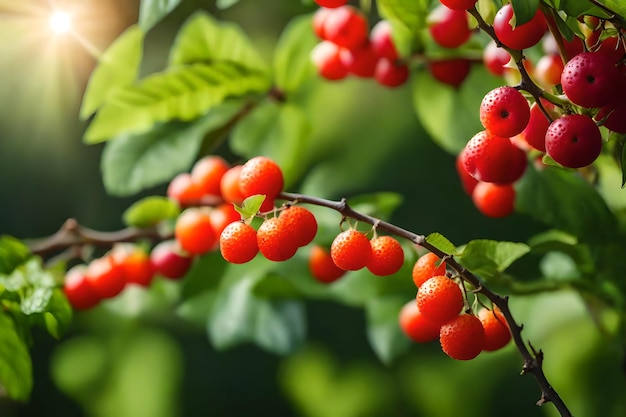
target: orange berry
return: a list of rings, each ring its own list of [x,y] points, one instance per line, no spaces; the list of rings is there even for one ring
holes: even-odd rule
[[[385,276],[394,274],[401,268],[404,262],[404,252],[400,243],[394,238],[390,236],[380,236],[371,240],[370,243],[372,251],[372,255],[369,260],[366,266],[370,272],[378,276]]]
[[[120,265],[127,283],[132,283],[147,287],[150,285],[155,274],[155,270],[150,260],[149,254],[137,245],[133,244],[117,244],[112,250],[111,255],[117,264]]]
[[[265,220],[258,229],[257,234],[257,241],[260,252],[268,259],[272,261],[283,261],[288,259],[295,255],[298,247],[289,230],[280,217],[274,217]]]
[[[485,334],[485,340],[483,350],[488,351],[495,351],[507,345],[511,338],[509,327],[503,314],[496,306],[493,311],[486,308],[481,308],[478,313],[478,317],[482,324]]]
[[[220,183],[220,191],[223,198],[226,202],[238,204],[239,205],[243,202],[244,198],[239,185],[239,176],[243,165],[235,165],[225,172],[222,177]]]
[[[344,275],[346,271],[335,265],[329,252],[320,246],[315,244],[310,250],[308,266],[311,273],[316,280],[323,283],[330,283],[336,281]]]
[[[264,195],[269,199],[273,200],[282,190],[284,185],[284,180],[281,168],[272,160],[266,157],[258,156],[247,161],[243,166],[239,175],[239,186],[244,198],[257,194]]]
[[[369,240],[365,234],[353,229],[341,232],[332,242],[330,252],[333,261],[340,269],[352,271],[358,270],[366,266],[372,255],[372,250]]]
[[[257,240],[257,232],[253,227],[240,221],[236,221],[228,225],[223,231],[220,236],[220,251],[224,259],[230,263],[239,264],[245,263],[250,261],[255,257],[259,250]]]
[[[85,273],[87,279],[98,295],[102,298],[113,298],[122,292],[126,284],[126,280],[121,267],[114,260],[112,256],[106,255],[102,257],[94,259],[90,262]]]
[[[298,246],[302,247],[310,243],[314,238],[318,229],[318,224],[312,212],[304,207],[298,206],[292,206],[280,212],[280,219],[285,223],[285,227],[292,233],[292,238],[296,240]]]
[[[448,321],[457,315],[463,307],[464,301],[462,290],[456,282],[445,276],[439,275],[426,280],[419,288],[416,298],[419,309],[426,318],[437,324],[442,324]]]
[[[204,208],[188,208],[178,217],[175,227],[175,236],[182,249],[193,255],[200,255],[209,251],[215,246],[217,239],[209,214],[208,210]]]
[[[232,204],[228,203],[224,203],[217,206],[212,209],[209,213],[210,220],[215,232],[215,236],[220,236],[225,227],[231,223],[237,221],[241,219],[241,215],[237,212]]]
[[[445,275],[446,269],[446,265],[442,262],[438,267],[436,263],[441,260],[435,253],[429,252],[419,257],[415,264],[412,271],[412,277],[417,289],[428,279],[436,275]]]
[[[421,313],[415,300],[411,300],[403,306],[399,314],[399,324],[404,334],[414,341],[421,343],[429,342],[437,339],[439,336],[441,326],[430,321],[424,317]]]
[[[166,192],[168,197],[178,202],[180,206],[188,206],[197,204],[201,200],[203,193],[198,184],[194,183],[189,173],[181,173],[176,175],[169,184]]]
[[[459,360],[469,360],[474,358],[479,355],[482,350],[484,345],[485,335],[481,322],[476,316],[468,314],[462,314],[455,317],[441,326],[440,333],[440,341],[442,349],[449,357]]]
[[[194,165],[190,174],[193,182],[199,187],[204,195],[210,195],[221,196],[221,192],[220,187],[221,179],[225,172],[229,170],[230,166],[226,160],[219,156],[215,155],[209,155],[197,161]]]

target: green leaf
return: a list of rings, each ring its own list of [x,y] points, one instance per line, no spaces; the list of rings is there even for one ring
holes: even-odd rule
[[[217,0],[216,3],[217,8],[220,9],[226,9],[233,6],[239,2],[239,0]]]
[[[386,364],[390,364],[395,357],[409,349],[411,341],[403,333],[398,324],[398,316],[401,309],[408,300],[402,297],[388,297],[373,299],[366,304],[367,320],[368,324],[367,329],[367,334],[369,342],[379,359]]]
[[[403,197],[401,194],[393,192],[378,192],[380,193],[364,194],[353,197],[348,200],[349,205],[356,211],[382,219],[389,219],[393,213],[403,202]]]
[[[528,22],[533,18],[535,14],[539,7],[540,0],[512,0],[511,3],[514,11],[515,21],[515,25],[518,26]]]
[[[445,150],[457,155],[474,134],[484,129],[480,123],[478,115],[476,111],[480,106],[482,99],[487,92],[501,84],[501,80],[488,74],[482,66],[476,66],[472,70],[468,78],[458,90],[444,84],[434,81],[428,71],[419,71],[413,78],[413,104],[419,120],[436,143]]]
[[[443,252],[450,255],[455,255],[459,253],[455,245],[442,235],[439,233],[435,232],[428,235],[425,240],[432,245]]]
[[[205,12],[200,11],[192,15],[185,23],[178,33],[170,53],[169,66],[183,66],[201,63],[226,62],[266,75],[268,69],[267,65],[243,31],[237,25],[227,22],[220,22]]]
[[[53,294],[53,289],[44,287],[37,287],[33,288],[30,288],[27,294],[23,297],[20,305],[22,313],[26,315],[30,315],[38,313],[42,313],[46,311]]]
[[[288,278],[282,275],[270,273],[257,280],[252,289],[253,294],[259,298],[276,299],[296,299],[301,297],[301,293],[296,285]]]
[[[604,18],[610,17],[604,10],[588,1],[572,0],[561,0],[560,3],[559,8],[565,12],[569,17],[576,18],[583,15],[592,15]],[[613,1],[611,0],[601,2],[607,5]],[[618,6],[624,8],[623,4]],[[624,14],[622,11],[622,17]],[[615,11],[617,10],[613,9]]]
[[[5,314],[0,314],[0,386],[3,386],[10,398],[20,401],[26,401],[29,397],[33,386],[32,364],[28,349],[25,343],[19,336],[16,330],[15,324],[11,318]]]
[[[231,122],[241,109],[241,104],[237,102],[227,102],[215,108],[206,115],[193,122],[172,122],[161,125],[144,134],[136,135],[123,135],[107,143],[102,156],[101,166],[105,188],[109,193],[120,196],[131,195],[144,189],[168,181],[176,174],[184,171],[188,171],[196,158],[204,137],[208,132],[218,129]]]
[[[273,66],[275,83],[278,88],[283,92],[287,94],[297,90],[309,79],[316,73],[310,59],[310,52],[318,41],[312,30],[311,15],[307,15],[294,18],[283,31],[275,49]]]
[[[493,240],[479,239],[470,241],[465,247],[462,253],[457,259],[461,265],[476,274],[487,280],[502,272],[516,260],[527,254],[530,250],[529,246],[523,243],[495,241]]]
[[[18,239],[8,235],[2,235],[0,238],[0,274],[9,274],[17,267],[25,262],[31,255],[28,247]]]
[[[124,223],[129,226],[143,228],[154,226],[162,221],[176,218],[180,212],[180,208],[176,202],[168,198],[161,196],[151,196],[142,199],[131,205],[123,214]]]
[[[569,171],[554,167],[546,167],[539,171],[529,166],[524,176],[517,184],[516,210],[532,217],[546,224],[574,235],[582,241],[595,242],[604,242],[616,232],[617,221],[602,198],[594,188],[583,179]]]
[[[115,88],[128,86],[136,81],[140,65],[143,47],[144,33],[137,25],[133,25],[117,38],[107,49],[98,60],[98,64],[91,75],[83,99],[80,111],[80,118],[85,119],[92,115],[107,99]]]
[[[623,16],[622,17],[626,16],[626,4],[622,1],[624,0],[602,0],[601,2],[611,10],[619,15]],[[601,15],[597,15],[600,17],[609,17],[605,14]],[[571,0],[569,1],[573,1],[575,0]]]
[[[181,2],[181,0],[141,0],[139,14],[139,24],[145,33],[149,30],[175,9]]]
[[[89,144],[99,143],[120,135],[137,134],[149,131],[155,124],[174,120],[191,121],[205,114],[228,98],[266,91],[269,87],[269,80],[267,76],[258,72],[253,72],[231,63],[221,63],[211,65],[197,64],[176,68],[149,76],[133,86],[117,89],[111,93],[110,99],[101,108],[85,133],[84,141]]]
[[[285,178],[286,188],[292,183],[303,173],[305,166],[301,162],[307,150],[311,131],[310,121],[301,108],[289,103],[279,103],[267,101],[255,108],[245,119],[241,120],[233,130],[229,143],[234,151],[239,154],[248,157],[263,155],[270,157],[280,165]]]
[[[60,339],[68,329],[72,319],[72,309],[66,297],[61,289],[54,289],[43,314],[43,323],[48,332],[55,338]]]
[[[257,215],[266,197],[265,195],[255,195],[248,197],[243,201],[242,206],[234,206],[236,211],[241,215],[242,219],[248,220]]]
[[[214,292],[219,286],[230,264],[224,260],[219,251],[213,251],[197,258],[192,267],[185,277],[182,283],[182,299],[187,300],[199,294],[209,292]]]
[[[426,0],[380,0],[376,2],[380,13],[383,18],[401,22],[410,30],[414,33],[426,26],[426,18],[428,11],[429,2]]]

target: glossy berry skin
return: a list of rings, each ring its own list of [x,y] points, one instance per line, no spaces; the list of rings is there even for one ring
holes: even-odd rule
[[[335,281],[345,275],[346,271],[336,266],[332,259],[330,253],[319,245],[313,245],[309,254],[308,267],[313,277],[319,282],[327,284]]]
[[[391,61],[396,61],[399,57],[399,55],[392,37],[392,24],[387,20],[381,20],[375,24],[370,33],[370,41],[373,50],[377,57],[381,58],[385,58]]]
[[[418,288],[427,280],[435,276],[443,276],[446,272],[446,264],[442,262],[438,265],[436,264],[442,260],[435,254],[431,252],[428,252],[417,259],[412,270],[412,279],[417,288]]]
[[[560,56],[555,54],[549,54],[541,57],[537,62],[533,76],[544,89],[549,89],[560,83],[561,76],[564,68],[563,62]]]
[[[420,311],[415,300],[411,300],[404,305],[400,311],[399,316],[399,325],[404,334],[412,340],[419,343],[425,343],[436,340],[439,336],[440,330],[440,325],[434,324],[423,316]]]
[[[324,30],[324,26],[326,19],[332,12],[331,8],[320,7],[314,12],[312,19],[312,23],[313,31],[318,38],[325,41],[326,38]]]
[[[340,51],[340,60],[349,73],[362,78],[370,78],[374,76],[377,62],[378,62],[378,57],[375,53],[371,44],[369,42],[359,48],[351,50],[343,47]]]
[[[440,0],[441,3],[447,7],[454,10],[466,10],[472,8],[476,4],[477,0]]]
[[[510,138],[522,132],[528,123],[530,116],[530,107],[527,101],[521,93],[515,88],[508,86],[502,86],[489,91],[484,97],[480,106],[480,120],[485,129],[495,136]]]
[[[349,5],[345,5],[333,9],[325,18],[323,32],[325,39],[341,47],[349,49],[355,49],[364,45],[368,41],[369,30],[368,21],[365,15],[358,9]]]
[[[204,194],[200,186],[194,182],[190,174],[188,173],[180,173],[174,177],[168,186],[166,193],[169,198],[177,202],[182,207],[194,205],[198,203],[202,198]]]
[[[281,212],[279,217],[284,224],[286,229],[290,232],[292,238],[300,248],[312,242],[317,233],[318,227],[317,220],[311,211],[304,207],[296,205],[286,209]]]
[[[447,84],[455,88],[459,88],[470,72],[471,68],[471,60],[460,58],[453,58],[449,59],[435,60],[428,62],[427,67],[431,75],[438,81],[442,83]]]
[[[190,173],[192,181],[199,187],[204,195],[208,195],[221,196],[221,192],[220,187],[221,179],[225,172],[229,170],[230,166],[226,160],[219,156],[214,155],[210,155],[201,159],[195,163]]]
[[[503,76],[505,72],[505,67],[511,59],[510,54],[504,49],[498,46],[493,40],[488,43],[483,52],[483,62],[488,71],[493,74],[497,76]]]
[[[345,78],[349,73],[348,69],[341,58],[341,54],[342,48],[335,44],[329,41],[323,41],[318,43],[311,52],[311,60],[317,69],[319,76],[331,81],[336,81]]]
[[[440,331],[440,343],[443,351],[450,357],[457,360],[470,360],[478,356],[483,350],[485,335],[481,322],[476,316],[469,314],[461,314],[442,325]]]
[[[220,251],[224,259],[229,262],[235,264],[242,264],[250,261],[256,256],[259,251],[257,240],[257,231],[250,225],[240,221],[236,221],[228,225],[223,231],[220,236]]]
[[[469,26],[468,13],[464,10],[454,10],[449,8],[442,4],[440,4],[430,13],[427,19],[429,25],[428,30],[433,40],[439,45],[446,48],[455,48],[460,46],[467,42],[471,36],[472,32]]]
[[[435,324],[442,324],[457,316],[463,307],[464,301],[462,290],[457,283],[448,277],[447,276],[434,276],[425,281],[419,288],[416,298],[417,304],[419,309],[426,318]]]
[[[463,150],[461,156],[462,162],[465,169],[471,176],[480,181],[491,182],[501,184],[507,184],[517,181],[523,174],[526,168],[527,161],[525,152],[512,143],[510,139],[491,135],[488,131],[481,131],[472,137]]]
[[[477,209],[485,216],[493,218],[500,218],[505,217],[513,213],[515,201],[516,193],[512,184],[505,184],[501,185],[492,183],[483,182],[479,182],[476,186],[472,194],[472,200]]]
[[[101,298],[85,275],[86,269],[85,265],[76,265],[66,272],[63,290],[70,304],[74,309],[83,310],[94,307],[100,303]]]
[[[590,117],[578,114],[572,114],[563,116],[553,121],[548,128],[545,139],[546,149],[547,154],[558,163],[566,167],[573,168],[578,168],[590,165],[600,154],[602,147],[602,139],[600,131],[594,121]]]
[[[223,198],[226,202],[233,203],[239,205],[243,202],[244,198],[239,185],[239,176],[243,165],[235,165],[225,172],[221,179],[220,184],[220,192]]]
[[[189,208],[182,212],[177,219],[175,226],[175,237],[182,249],[192,255],[200,255],[208,252],[216,245],[218,237],[215,232],[209,213],[209,210],[205,208],[195,208]]]
[[[87,279],[97,294],[104,299],[113,298],[122,292],[126,284],[126,280],[122,269],[115,261],[112,256],[107,254],[99,258],[93,259],[89,264],[85,273]]]
[[[144,287],[148,287],[154,278],[155,272],[148,253],[137,245],[131,244],[117,244],[112,250],[111,255],[115,261],[120,267],[127,283],[130,284],[136,284]]]
[[[375,69],[374,76],[375,80],[381,85],[390,88],[398,87],[404,84],[409,79],[409,70],[407,65],[402,63],[398,63],[385,58],[380,58],[377,62]]]
[[[242,167],[239,177],[239,184],[242,195],[246,198],[253,195],[265,195],[267,199],[274,200],[277,195],[283,190],[284,180],[282,171],[278,164],[269,158],[262,156],[257,156],[247,161]]]
[[[315,3],[319,5],[320,7],[333,8],[339,7],[344,5],[349,1],[347,0],[315,0]]]
[[[150,254],[150,260],[156,272],[162,276],[171,279],[176,280],[184,277],[189,270],[192,264],[193,258],[187,254],[183,252],[178,243],[174,240],[166,240],[155,245]]]
[[[509,343],[511,339],[511,334],[508,325],[502,312],[497,308],[490,310],[483,307],[478,311],[478,317],[482,324],[485,335],[483,350],[488,351],[493,351],[501,349]]]
[[[535,102],[532,105],[530,109],[530,115],[528,124],[518,136],[535,149],[544,152],[546,151],[545,144],[545,134],[551,122],[550,121]],[[544,107],[549,113],[553,106],[549,103],[544,101]]]
[[[371,245],[369,240],[365,234],[354,229],[350,229],[342,232],[336,236],[332,243],[330,252],[333,262],[341,269],[349,271],[353,271],[361,269],[365,267],[369,261],[372,255]]]
[[[369,271],[375,275],[380,276],[386,276],[391,275],[399,271],[404,262],[404,252],[400,243],[394,238],[390,236],[379,236],[372,239],[370,243],[372,251],[372,255],[366,266]]]
[[[619,133],[626,133],[626,101],[618,101],[614,104],[610,104],[601,108],[596,116],[596,120],[603,120],[603,126],[612,131]]]
[[[466,194],[471,195],[478,181],[468,173],[463,163],[463,157],[461,151],[457,156],[455,160],[455,167],[463,188]]]
[[[294,256],[299,246],[296,241],[292,238],[291,231],[286,227],[286,223],[279,217],[273,217],[265,220],[257,230],[257,242],[259,250],[266,259],[277,262],[284,261]]]
[[[612,101],[617,91],[616,87],[619,83],[621,75],[611,58],[610,54],[595,52],[583,52],[570,59],[564,68],[561,77],[561,83],[563,91],[572,102],[581,106],[589,108],[601,107]]]
[[[520,50],[528,48],[533,46],[539,42],[545,34],[547,27],[546,21],[542,13],[538,10],[529,22],[513,27],[510,20],[514,17],[514,11],[510,2],[501,8],[496,14],[494,18],[493,27],[496,35],[501,42],[510,48]]]

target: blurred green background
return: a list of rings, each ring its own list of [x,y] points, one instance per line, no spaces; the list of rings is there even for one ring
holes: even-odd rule
[[[304,416],[313,417],[408,416],[557,416],[550,404],[538,409],[534,404],[541,395],[531,376],[520,376],[521,359],[512,346],[469,362],[457,362],[447,358],[436,344],[416,345],[390,365],[381,364],[367,341],[365,312],[328,301],[307,301],[308,343],[289,357],[280,357],[249,345],[218,353],[208,342],[206,331],[175,318],[171,302],[176,283],[161,282],[148,298],[137,289],[88,313],[78,314],[71,332],[60,342],[38,333],[32,350],[36,385],[29,403],[20,405],[0,398],[0,416],[114,416],[118,417],[221,416]],[[121,214],[135,198],[107,197],[98,170],[102,147],[82,145],[81,137],[85,124],[77,119],[81,96],[94,63],[92,47],[100,51],[138,18],[138,0],[78,0],[74,1],[0,0],[0,158],[0,233],[28,238],[50,235],[70,216],[95,229],[114,230],[122,227]],[[392,219],[395,224],[422,234],[439,231],[457,245],[476,238],[523,241],[542,227],[518,215],[496,220],[481,216],[461,189],[454,168],[454,157],[437,147],[419,125],[411,104],[410,86],[386,91],[369,81],[351,80],[319,86],[312,116],[316,123],[314,137],[328,142],[334,151],[312,167],[301,189],[306,193],[331,198],[377,191],[397,191],[405,200]],[[619,347],[606,343],[576,293],[561,292],[512,299],[513,314],[525,325],[524,335],[546,354],[545,370],[549,379],[577,416],[626,416],[624,376]],[[295,14],[312,12],[315,6],[297,1],[244,0],[228,10],[218,11],[212,2],[186,1],[151,33],[146,40],[146,73],[162,66],[176,30],[190,13],[201,6],[221,18],[238,22],[258,46],[269,52],[287,21]],[[47,19],[53,7],[75,7],[79,38],[58,38],[48,30]],[[145,194],[164,194],[163,185]]]

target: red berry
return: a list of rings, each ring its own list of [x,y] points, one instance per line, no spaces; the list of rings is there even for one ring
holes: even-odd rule
[[[230,263],[239,264],[245,263],[250,261],[255,257],[259,250],[257,240],[257,232],[253,227],[240,221],[236,221],[228,225],[223,231],[220,236],[220,251],[224,259]]]
[[[127,283],[122,269],[115,261],[112,256],[108,255],[103,256],[92,260],[89,264],[85,273],[86,278],[99,296],[104,299],[114,297],[121,293]]]
[[[483,350],[488,351],[493,351],[503,348],[511,339],[511,335],[509,327],[503,314],[497,307],[492,310],[485,308],[481,308],[478,313],[478,317],[482,324],[485,335]]]
[[[426,319],[421,313],[415,300],[411,300],[403,306],[399,314],[399,325],[404,334],[414,341],[420,343],[425,343],[436,340],[439,336],[440,330],[440,326]]]
[[[328,80],[339,80],[345,78],[348,74],[348,69],[344,64],[341,58],[341,52],[342,48],[335,44],[329,41],[323,41],[318,43],[311,52],[311,59],[316,68],[320,76]]]
[[[380,20],[372,29],[370,35],[370,40],[374,53],[380,58],[385,58],[391,61],[396,61],[399,57],[392,35],[392,24],[387,20]]]
[[[178,218],[175,225],[175,236],[182,249],[193,255],[200,255],[206,253],[212,249],[216,244],[218,237],[215,232],[209,213],[208,209],[195,207],[186,209]]]
[[[512,20],[514,16],[514,11],[512,6],[509,2],[501,8],[496,14],[494,18],[493,27],[496,35],[501,42],[510,48],[520,50],[528,48],[538,43],[543,37],[547,28],[547,24],[543,15],[539,9],[535,13],[531,20],[521,25],[512,26]]]
[[[490,182],[502,184],[507,184],[517,181],[523,174],[526,168],[527,161],[525,152],[512,143],[510,139],[492,135],[487,131],[481,131],[472,137],[463,150],[461,156],[462,162],[465,169],[471,176],[480,181]]]
[[[313,277],[318,281],[324,283],[330,283],[335,281],[342,277],[347,272],[335,265],[329,252],[320,246],[315,244],[311,249],[309,256],[308,266]]]
[[[394,238],[390,236],[379,236],[370,240],[372,255],[366,266],[369,271],[375,275],[380,276],[385,276],[394,274],[401,268],[404,262],[404,252],[400,243]]]
[[[279,217],[274,217],[265,220],[261,225],[257,231],[257,242],[259,250],[268,260],[279,262],[284,261],[294,256],[299,246],[293,237],[285,222]]]
[[[531,146],[540,151],[545,152],[545,134],[551,122],[546,116],[536,102],[532,104],[530,111],[530,115],[528,124],[518,136]],[[552,104],[546,101],[542,101],[543,106],[548,112],[553,111],[554,107]]]
[[[440,333],[440,341],[442,349],[449,357],[459,360],[470,360],[478,356],[483,349],[485,338],[484,330],[480,320],[476,316],[469,314],[462,314],[452,319],[441,326]]]
[[[347,0],[315,0],[315,3],[322,7],[330,8],[334,8],[339,7],[344,5],[349,1]]]
[[[471,195],[473,190],[478,182],[478,181],[468,173],[463,163],[463,156],[461,151],[457,156],[455,160],[455,167],[463,188],[466,194]]]
[[[156,272],[162,276],[171,279],[179,279],[185,276],[192,264],[193,258],[183,252],[176,240],[166,240],[155,245],[151,252],[150,257],[151,262]]]
[[[313,30],[319,39],[325,40],[326,38],[324,30],[324,26],[326,19],[333,11],[329,8],[321,7],[317,9],[312,18],[312,22]]]
[[[86,267],[83,265],[76,265],[68,270],[65,276],[65,278],[63,290],[69,302],[73,308],[80,310],[92,308],[101,302],[101,297],[86,277]]]
[[[239,186],[243,196],[246,198],[255,195],[265,195],[267,200],[274,200],[277,195],[283,190],[284,182],[282,170],[273,160],[263,156],[258,156],[247,161],[243,166],[239,175]]]
[[[233,203],[239,205],[243,202],[244,198],[239,185],[239,176],[243,165],[237,165],[232,167],[227,171],[223,175],[220,182],[220,191],[223,198],[226,202]]]
[[[426,280],[427,280],[435,276],[443,276],[446,272],[446,265],[436,254],[429,252],[418,258],[412,270],[412,275],[413,281],[418,289]]]
[[[464,301],[462,290],[456,282],[445,276],[440,275],[431,277],[420,286],[416,297],[418,308],[426,318],[436,324],[442,324],[457,316],[463,307]]]
[[[511,58],[510,54],[504,49],[498,46],[493,40],[488,43],[483,52],[483,62],[488,71],[497,76],[503,76],[505,72],[505,66],[510,62]]]
[[[451,9],[456,10],[464,10],[471,9],[476,4],[477,0],[440,0],[441,3]]]
[[[341,269],[351,271],[358,270],[366,266],[372,254],[370,242],[365,234],[354,229],[350,229],[342,232],[336,237],[332,243],[330,252],[334,263]]]
[[[201,159],[195,163],[191,171],[191,179],[201,190],[204,195],[208,195],[221,196],[220,185],[222,176],[229,170],[230,166],[221,156],[211,155]]]
[[[596,116],[596,121],[604,120],[603,126],[612,131],[619,133],[626,133],[626,101],[616,101],[614,104],[610,104],[601,108]]]
[[[180,206],[189,206],[197,204],[202,198],[204,193],[200,186],[193,181],[189,173],[181,173],[176,175],[169,184],[167,190],[167,195],[169,198],[178,202]]]
[[[375,68],[374,78],[380,85],[391,88],[397,87],[402,85],[409,79],[409,70],[406,64],[397,62],[384,58],[379,58]]]
[[[464,10],[457,10],[451,9],[440,3],[429,15],[428,18],[428,29],[431,36],[437,44],[446,48],[456,48],[468,41],[471,36],[472,32],[469,26],[468,13]]]
[[[615,64],[609,54],[598,52],[584,52],[575,56],[565,65],[560,79],[563,91],[572,102],[581,106],[589,108],[601,107],[610,102],[619,90],[614,87],[619,84],[621,75]]]
[[[545,139],[546,151],[551,158],[558,163],[566,167],[573,168],[578,168],[590,165],[600,154],[602,147],[602,139],[600,131],[598,127],[590,117],[578,114],[572,114],[563,116],[553,121],[548,128]]]
[[[501,185],[485,182],[479,182],[476,186],[472,194],[472,200],[477,209],[484,215],[488,217],[497,218],[505,217],[513,213],[516,194],[515,190],[512,184],[507,184]]]
[[[458,88],[468,76],[471,68],[471,61],[463,58],[453,58],[449,59],[435,60],[428,62],[427,67],[431,75],[438,81],[442,83],[447,84],[455,88]]]
[[[210,210],[209,215],[214,231],[218,241],[219,241],[219,237],[226,226],[233,222],[237,221],[241,219],[241,215],[237,212],[232,204],[228,203],[224,203],[217,206]]]
[[[317,233],[318,225],[314,215],[311,211],[301,206],[291,206],[281,212],[279,217],[284,224],[286,229],[290,232],[292,238],[299,247],[304,246],[310,243],[314,238]]]
[[[371,43],[368,42],[360,48],[351,50],[344,48],[340,51],[340,59],[343,65],[348,71],[350,73],[359,77],[370,78],[374,76],[378,58],[373,49]]]
[[[560,83],[561,76],[564,68],[563,61],[559,55],[555,54],[549,54],[541,57],[537,62],[533,76],[544,88],[549,89]]]
[[[489,91],[484,97],[480,106],[480,120],[483,125],[492,135],[509,138],[522,132],[528,123],[530,115],[530,107],[525,97],[516,89],[509,86],[502,86]]]
[[[360,10],[352,6],[344,5],[333,9],[325,18],[323,31],[325,39],[341,47],[351,49],[355,49],[361,47],[367,42],[369,31],[367,18]]]
[[[116,244],[111,253],[114,260],[120,267],[127,283],[133,283],[147,288],[151,283],[155,274],[154,268],[150,260],[149,254],[137,245],[131,244]]]

